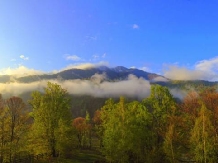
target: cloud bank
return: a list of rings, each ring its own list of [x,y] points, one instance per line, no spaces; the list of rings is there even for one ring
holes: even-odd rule
[[[29,68],[25,67],[26,66],[21,65],[15,68],[11,68],[11,67],[0,69],[0,75],[13,75],[15,77],[21,77],[31,75],[37,75],[48,74],[52,74],[57,73],[62,71],[67,70],[74,68],[79,69],[83,69],[83,70],[96,67],[104,66],[108,66],[109,64],[106,62],[100,62],[95,64],[93,63],[82,63],[72,64],[65,67],[59,70],[54,70],[51,72],[46,72]]]
[[[171,79],[178,80],[203,80],[214,81],[218,81],[218,57],[216,57],[214,58],[200,61],[195,64],[193,69],[191,70],[185,67],[181,67],[173,65],[168,66],[166,70],[164,72],[164,76]]]
[[[48,81],[56,83],[67,89],[70,94],[79,95],[90,95],[96,97],[118,97],[120,96],[135,97],[139,99],[146,98],[150,93],[150,82],[142,78],[138,78],[134,75],[130,75],[127,80],[112,82],[107,81],[107,76],[104,74],[96,74],[91,77],[91,80],[67,80],[65,81],[57,79],[58,80],[50,80]],[[170,79],[181,80],[209,80],[211,81],[218,80],[218,57],[216,57],[208,60],[204,60],[197,62],[192,70],[185,67],[173,66],[168,66],[164,72],[164,76]],[[0,94],[6,94],[19,95],[26,92],[31,92],[37,90],[42,91],[44,87],[46,87],[48,80],[46,80],[25,84],[27,83],[18,83],[15,79],[13,83],[8,83],[0,84]],[[16,77],[24,76],[29,75],[40,75],[46,73],[38,70],[30,69],[24,66],[20,66],[16,68],[12,68],[0,69],[0,75],[12,75]],[[108,62],[100,62],[95,64],[91,63],[73,64],[66,67],[60,70],[57,70],[50,73],[56,73],[61,71],[70,69],[74,68],[81,69],[86,69],[103,66],[108,66]],[[179,90],[173,90],[172,88],[171,93],[176,97],[183,98],[187,92],[182,92]],[[152,81],[158,81],[167,82],[168,80],[162,77],[157,77]]]
[[[44,72],[37,70],[28,68],[24,66],[20,66],[16,68],[10,68],[10,67],[8,68],[0,69],[0,75],[12,75],[16,77],[18,77],[30,75],[39,75],[44,74]]]
[[[92,76],[91,80],[69,80],[65,81],[57,80],[48,80],[51,82],[59,84],[71,94],[76,95],[90,95],[96,97],[121,97],[119,96],[134,97],[141,99],[147,97],[150,93],[150,85],[149,81],[145,80],[142,78],[137,78],[137,77],[133,75],[129,75],[128,79],[123,81],[111,82],[105,81],[107,75],[103,74],[96,74]],[[19,95],[26,92],[31,92],[37,90],[42,91],[44,87],[46,87],[48,81],[44,79],[44,81],[35,82],[31,83],[10,83],[0,84],[0,93],[4,94],[8,94]]]
[[[179,80],[192,80],[203,79],[208,76],[202,71],[196,70],[190,70],[185,67],[173,66],[169,66],[167,70],[165,70],[164,75],[166,77],[170,79]]]
[[[81,63],[68,65],[68,66],[58,71],[61,71],[71,69],[73,68],[85,70],[88,69],[102,66],[106,66],[110,65],[106,62],[101,62],[97,63],[93,64],[95,63]]]

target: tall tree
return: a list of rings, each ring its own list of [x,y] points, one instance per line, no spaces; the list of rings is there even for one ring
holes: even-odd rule
[[[0,125],[1,145],[0,143],[1,151],[1,159],[4,163],[4,161],[8,161],[12,162],[13,158],[18,155],[25,150],[24,145],[25,147],[25,140],[29,124],[28,123],[29,116],[28,115],[27,108],[25,104],[21,98],[17,97],[12,97],[8,99],[3,101],[2,98],[0,103],[1,107],[0,115],[1,121],[0,120]]]
[[[212,87],[213,88],[205,88],[200,94],[201,99],[205,105],[207,109],[211,111],[212,113],[210,118],[211,120],[211,122],[215,128],[216,136],[217,137],[216,141],[218,142],[218,99],[217,101],[218,97],[218,93],[216,89]],[[217,150],[218,149],[218,145],[216,145]],[[216,144],[218,144],[217,142]]]
[[[65,90],[59,85],[55,83],[48,82],[43,94],[39,92],[35,92],[32,94],[32,98],[29,103],[32,105],[33,111],[32,115],[34,119],[34,123],[32,128],[33,130],[33,140],[32,138],[33,143],[37,144],[36,149],[41,152],[43,150],[52,154],[53,157],[57,157],[59,153],[63,152],[64,148],[63,145],[67,143],[62,142],[67,139],[71,137],[68,134],[71,128],[71,118],[72,118],[70,110],[70,100],[67,91]]]
[[[0,96],[0,152],[1,150],[0,155],[0,162],[2,163],[4,160],[5,150],[6,150],[5,148],[6,140],[8,137],[6,130],[6,112],[4,104],[4,101],[1,95]]]
[[[144,105],[148,108],[152,114],[152,118],[154,137],[157,139],[154,141],[153,148],[154,152],[155,150],[154,159],[158,162],[164,162],[165,158],[165,154],[163,149],[164,141],[166,141],[167,131],[169,137],[170,133],[172,133],[175,128],[171,125],[170,127],[169,118],[172,117],[176,112],[176,105],[175,101],[168,88],[158,85],[152,85],[151,88],[151,93],[149,97],[143,100]],[[165,149],[167,149],[171,150],[170,160],[174,160],[174,149],[171,145],[173,144],[171,143],[165,143],[165,145]],[[166,146],[166,145],[170,145],[168,146]]]
[[[103,132],[103,146],[102,150],[106,157],[108,161],[113,162],[148,162],[150,157],[152,146],[152,134],[150,130],[151,124],[151,117],[144,105],[140,103],[135,101],[136,102],[127,103],[123,97],[121,97],[119,103],[114,103],[110,100],[106,102],[106,105],[102,108],[101,113]]]
[[[212,125],[210,117],[211,117],[211,111],[206,108],[204,104],[202,104],[198,117],[196,119],[194,127],[191,132],[191,137],[190,142],[192,146],[192,151],[194,155],[196,161],[199,162],[205,163],[210,162],[218,162],[217,157],[215,153],[216,149],[215,151],[215,130],[213,125]]]
[[[100,148],[101,148],[103,144],[101,143],[103,143],[102,140],[103,132],[102,121],[101,117],[102,111],[98,110],[96,110],[94,114],[94,116],[92,120],[93,122],[93,126],[94,124],[93,128],[94,132],[93,133],[98,139],[99,140],[99,144]]]
[[[117,162],[121,161],[125,162],[126,160],[126,156],[123,142],[125,141],[124,136],[124,127],[126,127],[122,125],[123,123],[124,116],[123,115],[124,108],[120,108],[124,106],[124,99],[122,96],[119,103],[117,104],[116,105],[112,99],[107,100],[105,106],[103,106],[102,111],[101,117],[103,122],[102,127],[103,125],[103,144],[104,148],[102,150],[105,155],[106,155],[106,159],[110,162]]]

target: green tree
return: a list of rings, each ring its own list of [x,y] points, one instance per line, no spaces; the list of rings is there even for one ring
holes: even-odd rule
[[[150,130],[151,124],[151,117],[144,105],[139,102],[135,102],[127,103],[123,97],[121,97],[119,103],[114,103],[110,100],[106,102],[106,105],[102,108],[101,113],[103,132],[103,154],[105,154],[108,161],[111,162],[145,162],[150,160],[149,155],[150,157],[152,146],[152,134]]]
[[[196,118],[194,127],[191,132],[191,137],[190,141],[193,153],[196,161],[199,162],[203,163],[211,162],[209,163],[218,162],[215,151],[215,130],[213,125],[212,125],[210,117],[211,117],[211,111],[206,108],[204,104],[202,104],[198,117]]]
[[[177,160],[183,160],[182,155],[183,157],[183,152],[184,150],[187,151],[187,149],[184,149],[184,135],[187,134],[182,131],[184,131],[182,126],[183,124],[183,120],[181,116],[182,115],[171,115],[168,120],[169,122],[164,138],[163,145],[163,150],[167,157],[166,158],[169,162],[174,163],[179,161]]]
[[[176,105],[175,101],[168,88],[158,85],[152,85],[151,88],[151,93],[149,97],[143,100],[144,105],[149,109],[152,114],[152,129],[154,134],[155,140],[153,146],[154,155],[153,158],[154,162],[164,162],[165,159],[166,161],[165,155],[171,153],[169,156],[170,160],[174,160],[174,151],[172,145],[174,143],[165,143],[165,145],[164,146],[164,141],[170,140],[165,136],[169,137],[170,134],[171,136],[174,129],[174,128],[169,122],[170,117],[174,116],[174,113],[175,115],[177,111],[176,109]],[[165,151],[170,150],[170,152],[165,153],[167,152]]]
[[[92,131],[93,127],[91,123],[91,120],[90,115],[88,111],[86,111],[86,115],[85,119],[86,119],[87,130],[86,135],[88,140],[89,148],[93,147],[92,146]]]
[[[106,158],[109,162],[113,162],[126,161],[126,157],[125,150],[123,145],[125,140],[123,135],[124,133],[123,118],[124,118],[123,114],[124,108],[120,108],[125,106],[124,105],[124,98],[121,98],[119,103],[117,104],[116,105],[112,99],[107,100],[105,106],[103,106],[102,110],[101,119],[102,117],[103,135],[103,144],[104,148],[102,150],[106,157]]]
[[[33,110],[32,114],[34,121],[32,128],[31,143],[35,145],[34,149],[36,149],[36,153],[42,152],[46,152],[51,153],[53,157],[57,156],[64,153],[64,147],[67,143],[62,140],[70,141],[69,133],[71,132],[71,120],[72,118],[70,110],[70,100],[67,91],[63,89],[60,85],[54,83],[48,82],[47,86],[44,90],[44,93],[36,92],[32,92],[32,98],[30,101],[31,107],[32,105]]]
[[[133,101],[133,102],[127,104],[127,111],[125,115],[126,121],[125,119],[126,130],[125,132],[126,136],[125,141],[126,139],[126,144],[128,152],[128,158],[129,162],[152,162],[152,148],[154,140],[153,137],[153,133],[151,129],[152,125],[152,117],[145,106],[141,103],[137,101]]]

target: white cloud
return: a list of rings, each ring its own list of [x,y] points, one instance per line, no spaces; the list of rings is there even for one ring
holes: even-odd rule
[[[93,57],[89,60],[92,61],[97,61],[102,57],[96,54],[95,54],[91,56]]]
[[[169,80],[161,76],[159,76],[155,78],[151,81],[156,82],[168,82]]]
[[[147,67],[142,67],[140,68],[139,69],[147,72],[151,70]]]
[[[137,24],[133,24],[132,27],[134,29],[139,29],[139,26]]]
[[[196,70],[190,70],[185,67],[173,66],[169,66],[167,70],[165,70],[164,75],[166,77],[170,79],[179,80],[190,80],[203,79],[204,75],[204,72]]]
[[[178,89],[174,88],[175,89],[170,89],[170,93],[175,97],[180,99],[184,99],[187,95],[188,92],[185,90]]]
[[[106,53],[105,52],[102,56],[102,58],[105,58],[106,57]]]
[[[95,59],[99,58],[99,55],[93,55],[92,57]]]
[[[82,59],[76,55],[67,55],[66,58],[66,60],[79,61]]]
[[[20,55],[20,58],[24,60],[29,60],[29,57],[25,57],[24,55]]]
[[[79,69],[87,69],[97,67],[104,66],[108,66],[110,65],[106,62],[101,62],[97,63],[81,63],[73,64],[66,66],[66,67],[59,70],[53,70],[52,72],[48,73],[49,72],[44,72],[42,71],[29,68],[26,67],[22,65],[17,66],[19,67],[13,68],[10,67],[6,68],[0,69],[0,75],[12,75],[16,77],[26,76],[29,75],[33,75],[48,74],[52,74],[57,73],[61,71],[70,69],[74,68]]]
[[[136,69],[136,67],[135,66],[131,66],[130,69]]]
[[[107,79],[107,75],[105,73],[103,74],[96,74],[98,73],[94,74],[95,75],[91,76],[91,81],[97,84],[99,84],[106,80]]]
[[[164,76],[171,79],[180,80],[202,80],[217,81],[218,79],[218,57],[213,58],[208,60],[204,60],[197,62],[193,67],[195,68],[191,70],[185,67],[181,67],[177,65],[172,65],[168,66],[166,70],[164,72]]]
[[[24,66],[20,65],[19,67],[15,68],[10,68],[10,67],[8,68],[0,69],[0,75],[9,75],[20,76],[35,75],[43,74],[44,72],[38,70],[30,69]]]
[[[105,76],[104,74],[96,74],[91,78],[94,80],[68,80],[66,81],[50,80],[50,82],[56,83],[60,85],[65,89],[71,94],[78,95],[91,95],[97,97],[119,97],[123,95],[123,96],[132,97],[136,97],[140,99],[147,97],[150,93],[150,82],[142,78],[137,78],[137,77],[133,75],[129,75],[128,79],[124,81],[111,82],[105,81],[104,82]],[[0,92],[3,94],[8,94],[10,93],[14,95],[18,95],[22,93],[29,92],[31,92],[35,90],[43,90],[43,87],[45,87],[47,82],[48,81],[44,80],[42,81],[30,83],[8,83],[4,84],[0,83]],[[100,82],[97,81],[99,80]]]
[[[60,71],[64,70],[73,69],[71,68],[82,69],[87,69],[97,67],[104,66],[108,66],[109,65],[108,62],[101,62],[97,63],[80,63],[68,65],[68,66],[60,70]]]
[[[204,60],[197,62],[197,64],[195,66],[196,69],[208,72],[214,73],[218,71],[218,57],[216,57],[208,60]]]

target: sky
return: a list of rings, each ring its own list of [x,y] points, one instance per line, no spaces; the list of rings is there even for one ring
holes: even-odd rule
[[[111,67],[120,66],[124,66],[128,68],[138,68],[146,71],[160,74],[173,79],[184,80],[201,79],[214,81],[218,79],[218,9],[217,11],[218,1],[214,0],[207,1],[203,0],[105,0],[0,0],[0,75],[24,73],[56,72],[77,65],[87,65],[87,63],[97,65],[105,64]]]

